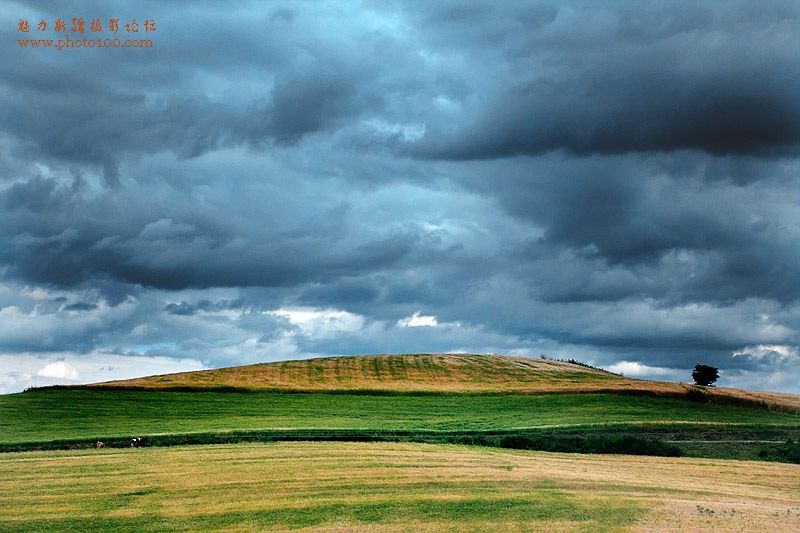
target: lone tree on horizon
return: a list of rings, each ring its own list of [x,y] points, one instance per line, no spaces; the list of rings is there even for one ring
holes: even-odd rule
[[[719,373],[717,368],[711,366],[700,364],[696,364],[692,373],[692,377],[697,385],[706,386],[713,386],[713,383],[716,382],[719,377]]]

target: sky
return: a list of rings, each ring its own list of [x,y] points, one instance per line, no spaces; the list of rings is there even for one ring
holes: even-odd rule
[[[800,4],[791,1],[481,2],[220,2],[0,1],[4,50],[0,69],[0,393],[53,383],[78,383],[259,362],[342,354],[460,352],[574,358],[630,376],[688,382],[697,362],[720,368],[719,385],[800,393]],[[62,38],[151,39],[152,48],[22,47],[19,39]],[[85,18],[85,34],[72,33],[72,17]],[[120,18],[120,32],[110,33],[108,19]],[[67,22],[65,34],[53,31],[58,17]],[[93,18],[100,18],[103,33],[90,33]],[[30,20],[30,32],[19,32],[19,20]],[[135,17],[139,33],[123,29]]]

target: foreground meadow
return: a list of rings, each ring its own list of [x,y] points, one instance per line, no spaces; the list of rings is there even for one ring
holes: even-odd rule
[[[167,448],[37,452],[0,454],[0,531],[112,530],[215,530],[290,529],[396,531],[500,530],[505,531],[547,530],[728,529],[787,531],[800,530],[800,466],[794,465],[698,459],[560,454],[445,445],[401,443],[309,443],[304,442]]]

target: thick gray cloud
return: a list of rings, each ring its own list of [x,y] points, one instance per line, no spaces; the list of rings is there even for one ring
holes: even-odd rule
[[[222,10],[214,3],[62,3],[4,2],[2,34],[9,53],[0,70],[0,294],[0,355],[11,369],[0,377],[0,390],[13,390],[50,379],[87,380],[158,371],[337,353],[420,351],[480,351],[576,357],[638,376],[686,379],[695,362],[710,362],[721,367],[724,384],[797,391],[800,332],[800,104],[800,40],[797,5],[787,1],[758,6],[748,2],[528,2],[503,4],[454,2],[244,3]],[[154,48],[146,50],[22,49],[18,18],[155,18]]]
[[[800,105],[794,96],[800,88],[800,36],[795,32],[800,12],[796,5],[775,3],[768,9],[757,9],[750,4],[731,2],[634,3],[569,3],[551,6],[536,4],[506,10],[487,6],[484,10],[451,8],[428,20],[427,31],[439,35],[443,26],[448,40],[462,40],[471,52],[477,38],[485,42],[484,52],[494,63],[483,66],[483,75],[499,74],[503,82],[488,81],[475,88],[478,105],[468,107],[456,131],[433,127],[437,135],[420,143],[415,152],[426,156],[459,159],[494,158],[562,150],[579,155],[694,149],[713,154],[742,153],[795,153],[800,136]]]

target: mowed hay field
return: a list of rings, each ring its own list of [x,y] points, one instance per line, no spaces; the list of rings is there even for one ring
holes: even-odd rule
[[[230,531],[304,529],[335,531],[529,531],[533,530],[582,531],[665,529],[800,531],[800,465],[700,459],[560,454],[459,446],[403,443],[285,443],[0,454],[0,531],[128,530],[147,531],[180,530]]]
[[[228,387],[255,390],[345,391],[351,390],[466,392],[510,392],[561,390],[593,390],[597,387],[629,387],[633,381],[615,374],[560,361],[501,356],[458,354],[399,354],[383,355],[330,357],[258,364],[164,375],[101,383],[92,386],[99,388],[140,387],[151,389],[167,389],[179,387],[204,388]]]
[[[259,364],[107,382],[89,386],[102,389],[119,388],[156,390],[185,389],[238,389],[252,391],[304,391],[309,392],[346,391],[438,392],[469,393],[504,392],[513,393],[580,392],[642,392],[667,396],[684,395],[694,387],[676,383],[635,379],[569,362],[506,356],[461,354],[394,354],[384,355],[333,357]],[[746,400],[800,413],[800,396],[726,388],[710,388],[705,393],[715,398]]]

